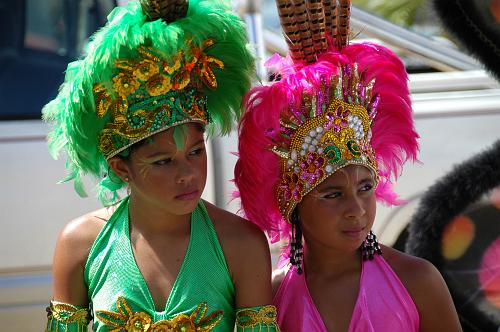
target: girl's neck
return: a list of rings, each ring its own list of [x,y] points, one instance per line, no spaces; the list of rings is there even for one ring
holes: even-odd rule
[[[306,245],[304,251],[304,264],[307,270],[308,275],[312,274],[325,277],[331,277],[355,270],[356,271],[361,269],[361,255],[358,249],[351,252],[342,251],[317,245]]]
[[[136,198],[130,197],[129,206],[129,216],[131,225],[137,230],[144,235],[149,234],[153,235],[158,234],[167,234],[174,235],[178,233],[183,235],[190,226],[191,214],[181,215],[177,215]]]

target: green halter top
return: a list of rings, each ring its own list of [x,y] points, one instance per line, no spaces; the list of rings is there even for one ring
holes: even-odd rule
[[[217,235],[203,203],[200,201],[191,218],[190,240],[182,265],[166,304],[164,311],[156,312],[153,300],[145,281],[134,259],[131,243],[128,210],[128,199],[125,199],[98,235],[90,251],[85,267],[84,275],[88,288],[88,295],[91,302],[91,311],[94,318],[93,331],[106,331],[114,329],[132,331],[165,331],[171,328],[181,331],[196,328],[206,331],[233,331],[235,318],[234,300],[235,290]]]

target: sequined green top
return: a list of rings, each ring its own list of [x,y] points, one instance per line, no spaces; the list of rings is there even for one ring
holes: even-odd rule
[[[128,209],[128,199],[125,199],[98,235],[90,251],[85,267],[84,275],[91,304],[94,331],[122,330],[131,331],[163,331],[171,329],[188,331],[192,329],[207,331],[234,331],[235,311],[234,307],[235,289],[219,242],[214,227],[201,200],[192,214],[190,239],[183,263],[163,311],[156,311],[154,303],[145,281],[135,261],[131,245]]]

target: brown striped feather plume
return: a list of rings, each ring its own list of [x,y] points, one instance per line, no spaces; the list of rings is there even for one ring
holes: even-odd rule
[[[316,60],[316,54],[312,37],[309,19],[305,0],[295,0],[295,18],[297,21],[299,31],[300,41],[301,47],[304,53],[304,58],[303,58],[306,62],[311,63]]]
[[[325,25],[327,33],[331,36],[336,36],[337,28],[337,0],[321,0],[322,3],[325,16]]]
[[[148,17],[150,21],[153,21],[162,18],[165,22],[170,23],[186,16],[188,11],[189,1],[187,0],[140,0],[141,5],[144,11]]]
[[[311,35],[316,55],[320,54],[327,49],[326,31],[325,20],[325,12],[321,0],[308,0],[307,3],[307,9],[309,17]]]
[[[286,41],[288,45],[291,57],[295,60],[302,60],[304,57],[304,53],[301,46],[299,29],[297,25],[297,21],[295,17],[295,8],[294,4],[292,0],[276,0],[279,15],[281,24]]]
[[[340,50],[347,45],[348,41],[350,26],[350,16],[351,0],[340,0],[338,8],[338,29],[336,37],[337,37],[337,48]]]
[[[276,0],[281,23],[286,40],[289,47],[290,55],[294,61],[304,61],[308,63],[314,63],[320,54],[328,50],[328,43],[327,38],[331,37],[335,44],[335,48],[339,51],[348,44],[350,29],[350,20],[351,0]]]

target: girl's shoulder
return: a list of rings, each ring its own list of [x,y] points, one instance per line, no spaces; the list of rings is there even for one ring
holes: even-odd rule
[[[386,246],[382,246],[383,256],[385,260],[393,270],[413,297],[413,294],[418,294],[423,290],[430,286],[442,284],[442,278],[440,273],[435,266],[425,259],[409,255],[397,250]]]
[[[205,201],[204,203],[211,220],[213,224],[219,240],[223,246],[227,246],[231,249],[246,251],[245,248],[249,251],[264,248],[269,249],[267,239],[263,232],[255,225],[247,220],[230,212],[225,210]]]
[[[440,272],[433,264],[426,260],[418,257],[411,256],[391,248],[384,246],[382,249],[384,258],[399,278],[407,290],[416,306],[420,317],[421,331],[461,331],[460,326],[455,308],[447,286]]]
[[[52,268],[54,281],[54,299],[66,303],[82,306],[86,306],[88,302],[87,295],[87,291],[84,279],[84,268],[90,249],[99,233],[112,214],[113,209],[105,208],[81,216],[73,220],[66,225],[61,232],[57,241]]]
[[[209,203],[205,203],[209,215],[213,223],[227,263],[231,277],[235,286],[238,291],[236,301],[237,307],[248,307],[271,303],[271,262],[269,246],[267,239],[263,232],[256,226],[250,222],[225,210],[219,208]]]
[[[98,235],[106,223],[111,217],[117,206],[112,206],[99,209],[76,218],[67,223],[61,232],[59,236],[57,248],[62,245],[67,250],[69,249],[75,259],[76,260],[84,263],[86,261],[88,253]]]

